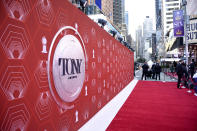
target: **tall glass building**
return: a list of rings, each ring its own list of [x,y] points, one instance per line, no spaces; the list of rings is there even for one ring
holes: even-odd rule
[[[160,29],[161,27],[161,4],[162,6],[161,2],[163,1],[159,0],[155,0],[155,4],[156,18],[156,30]]]
[[[113,23],[121,30],[124,17],[123,19],[124,16],[123,13],[123,0],[113,0]]]

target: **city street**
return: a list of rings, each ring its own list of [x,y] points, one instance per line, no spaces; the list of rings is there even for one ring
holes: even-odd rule
[[[177,82],[177,80],[166,75],[162,72],[161,71],[160,76],[160,81],[166,82]],[[141,80],[142,73],[142,69],[138,70],[136,70],[135,73],[135,78],[139,80]],[[158,80],[147,78],[146,82],[147,81],[159,81],[159,80]]]
[[[197,28],[197,0],[59,0],[55,1],[51,0],[0,0],[0,8],[1,16],[0,27],[0,104],[0,131],[34,131],[38,130],[67,131],[115,131],[119,130],[138,131],[197,131]],[[143,71],[147,71],[146,78],[142,78]],[[153,72],[158,74],[153,76]]]

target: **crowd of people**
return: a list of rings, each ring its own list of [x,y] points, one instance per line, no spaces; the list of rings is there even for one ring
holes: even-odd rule
[[[142,75],[141,79],[142,81],[144,77],[146,81],[147,78],[155,79],[158,80],[156,79],[160,80],[161,66],[160,67],[159,63],[153,63],[152,67],[150,68],[148,64],[147,63],[146,61],[142,67],[143,71],[142,70]]]
[[[171,72],[175,72],[178,77],[177,83],[177,87],[178,89],[182,89],[184,87],[190,89],[194,89],[194,95],[197,96],[197,73],[196,71],[194,59],[192,59],[191,63],[190,63],[187,68],[185,61],[181,60],[177,63],[176,64],[175,60],[170,68]],[[151,79],[160,80],[161,66],[160,67],[159,63],[153,63],[153,64],[150,68],[149,65],[148,66],[147,62],[145,62],[142,67],[142,73],[141,80],[145,79],[146,80],[147,78]]]
[[[190,89],[195,87],[193,86],[197,86],[197,79],[195,79],[194,75],[196,75],[197,75],[197,74],[195,74],[196,70],[195,67],[195,63],[193,59],[192,58],[192,62],[188,65],[188,69],[186,66],[186,65],[183,60],[180,60],[176,67],[176,72],[178,76],[177,88],[180,89],[181,89],[180,85],[182,82],[182,85]],[[197,93],[197,89],[196,87],[196,91]],[[195,95],[197,95],[196,93]]]

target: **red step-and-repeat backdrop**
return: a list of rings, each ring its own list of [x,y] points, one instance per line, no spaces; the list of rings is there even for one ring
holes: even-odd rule
[[[74,6],[66,0],[1,0],[0,3],[0,100],[0,131],[17,130],[45,130],[49,131],[62,130],[77,130],[99,111],[105,105],[124,88],[128,84],[133,80],[133,53],[121,44]]]

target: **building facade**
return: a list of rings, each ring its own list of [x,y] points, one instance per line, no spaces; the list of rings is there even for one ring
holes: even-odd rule
[[[125,0],[101,0],[101,9],[99,9],[95,2],[97,1],[95,0],[88,0],[88,6],[86,8],[86,14],[88,15],[97,14],[101,13],[106,16],[108,21],[114,26],[115,26],[118,31],[119,32],[123,35],[126,36],[128,31],[125,22]]]
[[[96,6],[95,1],[96,0],[88,0],[87,4],[88,2],[88,5],[86,7],[85,12],[87,15],[100,14],[101,12],[98,6]]]
[[[163,21],[162,20],[163,24],[162,24],[163,26],[163,32],[165,36],[167,32],[173,28],[173,11],[175,10],[179,10],[180,8],[180,6],[181,0],[163,0],[162,3],[163,1],[162,6],[162,10],[163,16],[162,14],[163,18],[162,17]]]
[[[95,4],[96,0],[88,0],[88,6],[86,8],[86,13],[87,15],[96,14],[102,13],[106,16],[108,21],[110,21],[110,23],[113,23],[113,0],[101,0],[101,10],[96,3]]]
[[[103,14],[107,17],[110,22],[113,23],[113,0],[102,0],[102,10]]]
[[[143,36],[146,40],[146,38],[150,38],[152,34],[153,30],[153,22],[152,18],[151,18],[148,16],[147,15],[143,23]]]
[[[164,38],[162,34],[163,34],[162,17],[163,19],[162,14],[162,0],[155,0],[155,15],[156,31],[156,54],[158,58],[158,54],[160,57],[162,53],[159,51],[162,51],[161,47],[162,48],[163,46],[163,48],[165,47],[163,43],[163,38]]]
[[[156,18],[155,16],[156,20],[156,30],[159,30],[161,27],[161,16],[162,18],[161,13],[161,4],[162,6],[161,2],[163,1],[159,0],[155,0],[155,12],[156,10],[155,14]]]
[[[125,11],[125,23],[128,29],[129,29],[129,20],[128,11]]]
[[[151,46],[152,44],[152,57],[151,55],[152,59],[152,60],[156,61],[157,59],[157,51],[156,38],[156,33],[152,33],[152,39],[151,44],[152,42]]]
[[[143,54],[144,56],[143,57],[147,59],[145,60],[149,60],[151,59],[152,49],[151,41],[153,30],[153,22],[152,18],[151,18],[148,16],[147,15],[143,23],[143,45],[144,43]]]
[[[113,23],[119,27],[120,28],[121,28],[121,24],[124,22],[122,21],[123,19],[122,13],[123,14],[122,4],[121,0],[114,0],[113,3]]]
[[[113,24],[115,24],[119,29],[121,33],[122,35],[122,33],[125,34],[125,25],[122,24],[125,24],[125,0],[113,0]]]
[[[136,31],[136,57],[139,58],[143,58],[143,51],[144,45],[142,44],[143,42],[142,28],[143,27],[139,26],[138,27]]]

